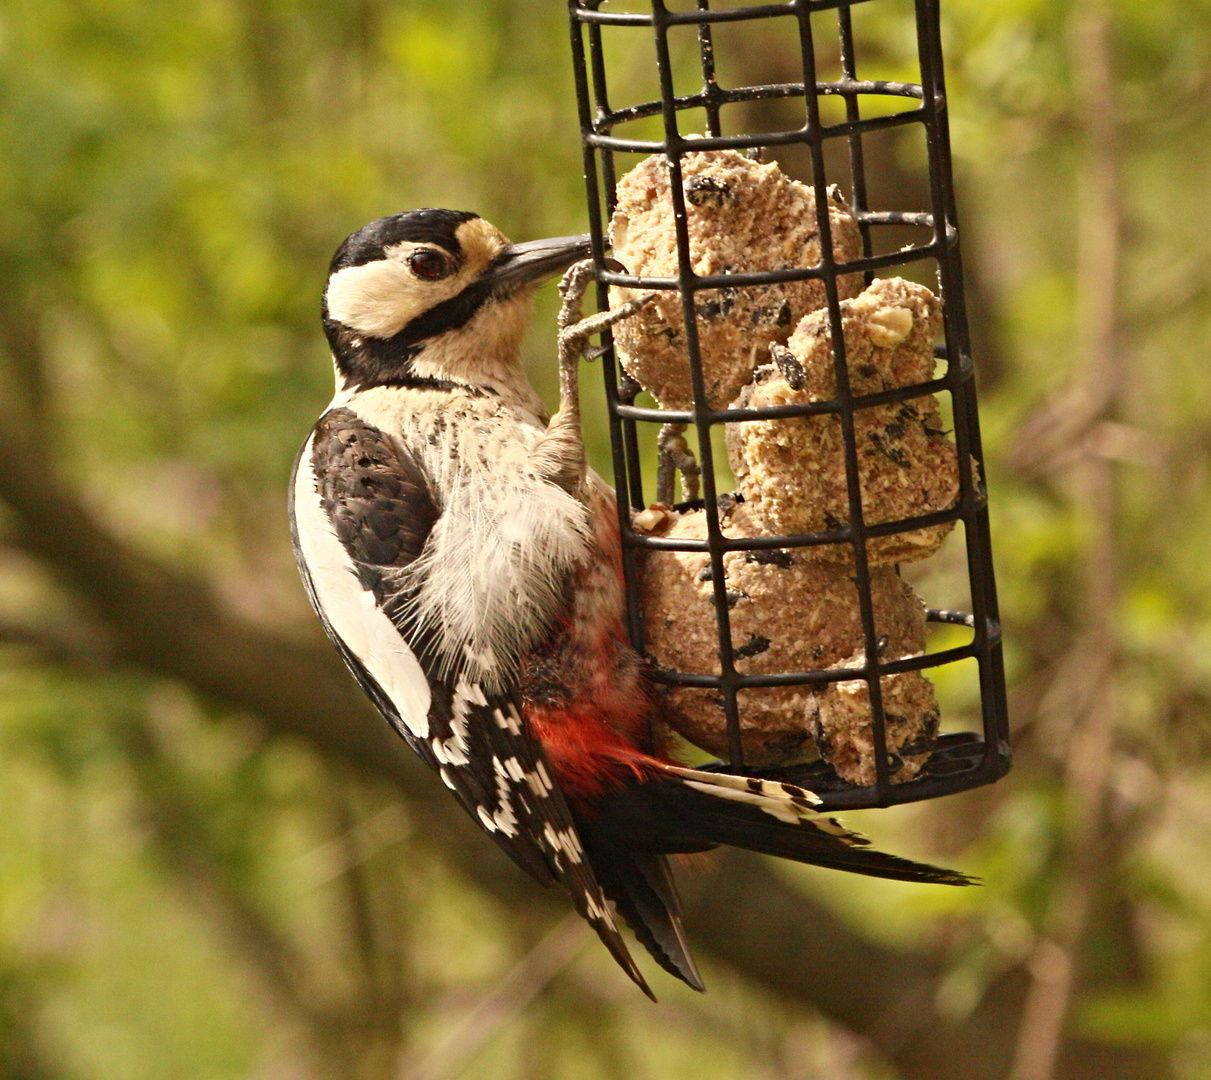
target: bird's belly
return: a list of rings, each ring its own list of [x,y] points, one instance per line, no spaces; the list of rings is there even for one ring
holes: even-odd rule
[[[491,693],[515,683],[521,655],[547,634],[557,619],[569,573],[589,558],[595,538],[589,507],[563,489],[536,476],[529,461],[544,432],[530,413],[510,408],[495,398],[469,397],[436,409],[419,394],[391,399],[391,415],[371,416],[418,454],[440,512],[419,557],[404,571],[402,586],[413,588],[416,598],[412,608],[440,657],[439,667],[464,670]]]

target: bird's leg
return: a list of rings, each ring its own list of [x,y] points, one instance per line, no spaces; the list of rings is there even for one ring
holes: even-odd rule
[[[585,260],[574,265],[565,273],[558,286],[562,301],[557,320],[557,333],[560,385],[560,408],[556,417],[564,414],[580,423],[578,380],[579,364],[589,335],[576,332],[583,321],[583,297],[593,276],[594,269],[592,261]]]
[[[698,498],[698,481],[701,470],[684,436],[687,425],[683,423],[670,423],[663,425],[657,438],[658,457],[656,501],[667,506],[674,505],[674,471],[681,471],[682,491],[685,501],[692,502]]]
[[[583,481],[586,470],[579,401],[579,365],[589,339],[618,322],[633,315],[654,298],[655,293],[649,293],[609,310],[582,318],[583,295],[594,276],[594,262],[586,260],[573,265],[565,274],[558,287],[563,300],[557,321],[560,380],[560,407],[549,423],[546,435],[532,453],[531,460],[540,474],[569,491],[575,491]]]
[[[589,338],[634,315],[657,295],[654,291],[627,301],[615,308],[582,318],[582,303],[584,294],[595,272],[592,261],[586,260],[576,264],[566,272],[559,285],[563,302],[558,319],[561,393],[561,411],[570,408],[578,413],[578,376],[579,364]]]

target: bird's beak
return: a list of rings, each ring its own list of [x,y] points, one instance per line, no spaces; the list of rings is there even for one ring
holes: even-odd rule
[[[510,292],[562,272],[575,263],[590,256],[590,236],[585,235],[545,239],[510,245],[499,255],[485,275],[496,292]]]

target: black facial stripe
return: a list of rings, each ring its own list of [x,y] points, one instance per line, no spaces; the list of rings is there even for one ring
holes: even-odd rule
[[[409,371],[400,373],[385,372],[379,377],[366,381],[360,381],[355,384],[359,390],[365,390],[381,386],[408,389],[449,392],[456,390],[462,391],[473,397],[499,396],[497,392],[489,387],[475,386],[448,380],[416,375]]]
[[[326,296],[322,308],[324,330],[339,371],[345,378],[361,383],[371,376],[390,372],[405,373],[410,370],[411,361],[422,347],[414,342],[401,340],[399,333],[389,339],[368,337],[329,316]]]
[[[444,384],[444,380],[422,380],[411,372],[411,362],[429,339],[466,325],[477,313],[492,293],[491,282],[480,279],[466,287],[460,293],[417,316],[396,334],[389,338],[375,338],[362,335],[328,316],[326,299],[324,305],[324,326],[338,369],[347,380],[363,388],[382,385],[413,386],[436,389],[459,384]]]
[[[492,389],[416,374],[411,363],[423,348],[423,340],[412,342],[405,338],[406,329],[392,338],[385,339],[364,337],[343,324],[327,317],[325,312],[324,327],[338,370],[347,383],[363,390],[382,385],[414,389],[448,391],[457,389],[478,397],[495,395]]]
[[[453,297],[427,310],[412,320],[391,339],[405,347],[412,346],[443,333],[466,325],[474,316],[492,293],[491,281],[479,278]]]
[[[459,226],[478,217],[475,213],[426,208],[381,218],[356,231],[345,240],[335,254],[330,267],[330,274],[338,270],[365,264],[382,258],[386,248],[404,242],[429,243],[442,247],[457,259],[462,253],[456,235]]]

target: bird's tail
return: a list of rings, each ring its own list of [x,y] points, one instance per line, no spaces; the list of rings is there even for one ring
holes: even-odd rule
[[[871,848],[869,839],[814,811],[819,799],[808,790],[787,783],[665,765],[664,778],[656,782],[652,794],[669,812],[666,844],[687,843],[693,851],[703,844],[725,844],[801,862],[884,878],[949,885],[971,885],[976,880],[962,873],[899,857]]]
[[[682,922],[680,901],[666,855],[638,850],[594,837],[590,831],[585,836],[586,848],[601,888],[631,928],[637,939],[664,969],[696,990],[704,991],[704,985],[691,953]]]
[[[605,795],[591,813],[578,813],[577,823],[590,863],[601,887],[653,958],[666,970],[697,990],[703,988],[682,927],[680,906],[666,857],[670,854],[700,852],[725,844],[805,863],[883,878],[957,886],[977,883],[962,873],[906,859],[871,848],[867,839],[814,810],[820,800],[806,789],[777,781],[685,768],[646,758],[642,780]]]

